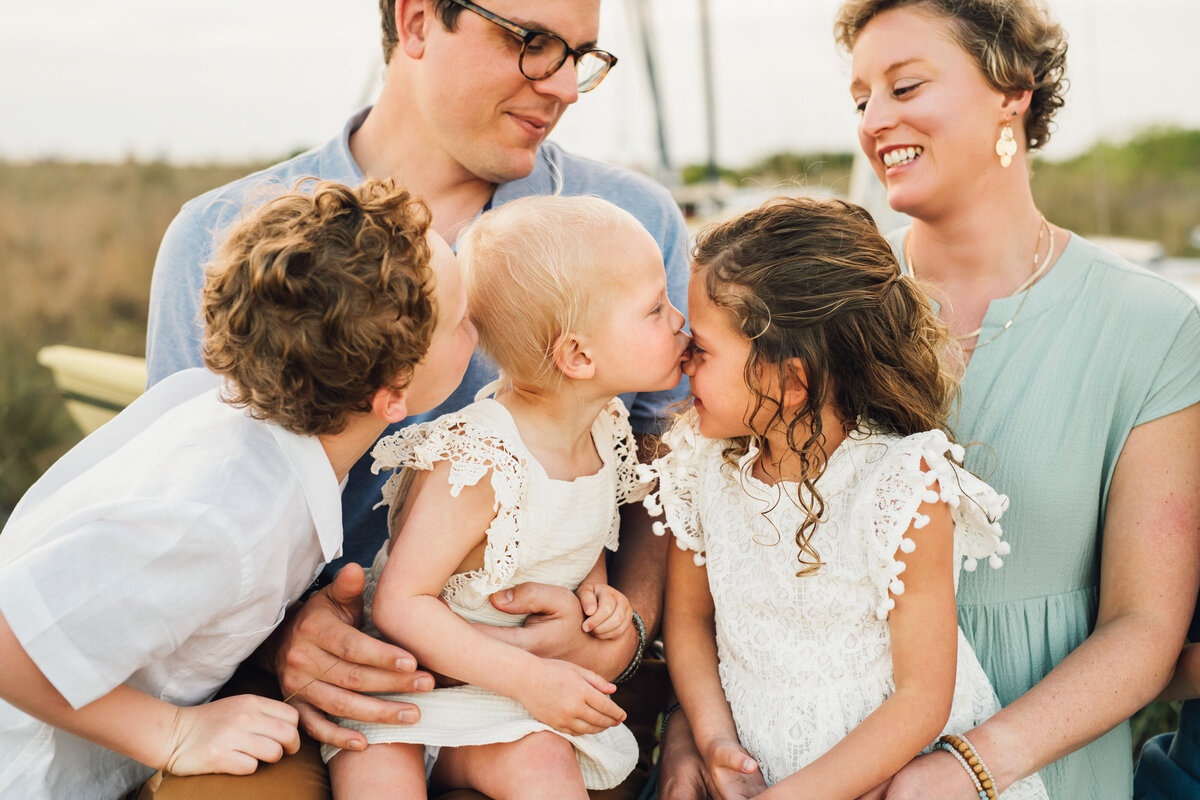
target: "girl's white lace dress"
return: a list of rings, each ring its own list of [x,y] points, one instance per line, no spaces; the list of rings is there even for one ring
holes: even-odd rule
[[[817,574],[797,578],[799,549],[793,535],[805,517],[794,501],[797,484],[767,485],[748,474],[758,452],[753,448],[732,468],[720,456],[729,441],[704,439],[698,432],[693,412],[667,434],[670,454],[653,462],[660,488],[644,502],[653,515],[663,513],[679,548],[694,550],[696,563],[705,564],[714,604],[720,678],[742,743],[758,762],[768,785],[783,779],[829,750],[895,691],[887,616],[895,602],[888,593],[902,594],[904,564],[895,558],[897,551],[911,552],[920,544],[904,534],[929,522],[917,509],[923,501],[943,500],[953,509],[955,559],[971,572],[982,558],[998,568],[1008,550],[996,522],[1008,500],[946,457],[961,459],[961,449],[938,430],[910,436],[853,433],[835,450],[816,486],[825,502],[825,514],[811,541],[824,563]],[[1000,708],[987,678],[960,629],[956,684],[951,715],[944,732],[959,733],[970,729]],[[1002,795],[1006,800],[1046,798],[1040,779],[1034,776],[1014,784]]]
[[[415,470],[431,470],[438,461],[450,461],[452,495],[488,476],[495,496],[497,514],[489,527],[482,568],[450,577],[439,596],[456,614],[472,622],[501,626],[521,625],[525,618],[497,611],[488,601],[491,593],[530,581],[559,585],[574,591],[591,570],[604,548],[618,549],[618,504],[641,500],[647,488],[636,477],[636,446],[623,402],[613,399],[592,424],[592,439],[604,465],[597,473],[570,481],[551,480],[523,444],[509,411],[495,399],[485,399],[428,423],[412,426],[379,441],[373,451],[375,471],[395,470],[383,489],[383,503],[391,505],[390,517],[402,507]],[[380,725],[342,719],[338,723],[362,731],[370,742],[405,742],[434,746],[465,746],[514,741],[532,732],[554,730],[532,718],[519,702],[469,684],[417,694],[380,695],[414,703],[421,709],[420,722],[405,726]],[[623,724],[593,735],[574,736],[553,731],[573,742],[587,788],[607,789],[620,783],[635,767],[638,752],[634,736]],[[364,629],[379,638],[370,616],[376,585],[389,553],[385,543],[368,572],[364,600],[366,616]],[[327,761],[337,750],[327,746],[322,751]]]

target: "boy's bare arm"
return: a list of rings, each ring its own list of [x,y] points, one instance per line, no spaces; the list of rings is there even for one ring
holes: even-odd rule
[[[39,720],[150,766],[180,775],[215,773],[249,774],[255,771],[259,761],[276,761],[285,753],[298,751],[297,712],[285,704],[265,698],[243,695],[193,707],[179,707],[123,685],[77,710],[53,686],[21,646],[4,616],[0,613],[0,662],[6,666],[0,672],[0,697]]]

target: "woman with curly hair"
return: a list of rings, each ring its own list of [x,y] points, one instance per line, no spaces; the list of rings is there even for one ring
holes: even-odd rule
[[[1064,102],[1065,33],[1034,0],[847,0],[835,25],[838,42],[852,54],[851,94],[860,114],[859,143],[886,189],[890,206],[911,216],[913,224],[890,237],[906,273],[922,281],[965,356],[959,409],[949,422],[967,448],[966,466],[1012,499],[1004,530],[1014,549],[1003,570],[979,572],[964,580],[958,596],[959,622],[1005,707],[966,734],[998,791],[1039,770],[1052,798],[1128,798],[1131,792],[1129,716],[1158,694],[1171,675],[1195,604],[1200,553],[1200,321],[1195,303],[1180,290],[1044,218],[1029,187],[1029,153],[1047,142],[1054,113]],[[970,775],[950,752],[920,756],[871,796],[945,798],[976,797]]]

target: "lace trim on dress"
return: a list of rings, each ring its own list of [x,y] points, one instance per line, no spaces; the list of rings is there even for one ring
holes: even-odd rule
[[[609,420],[615,461],[616,487],[616,506],[642,501],[650,490],[650,485],[641,479],[641,465],[639,461],[637,443],[629,421],[629,412],[619,397],[614,397],[600,414]],[[606,549],[617,551],[619,540],[620,514],[615,512],[610,532],[605,542]]]
[[[922,529],[931,520],[918,509],[922,503],[944,502],[949,505],[954,526],[954,554],[966,571],[974,571],[979,559],[987,558],[993,569],[1002,566],[1002,557],[1011,551],[1010,545],[1003,540],[998,520],[1008,505],[1008,499],[954,462],[962,460],[963,447],[950,441],[943,431],[931,431],[898,441],[899,455],[887,459],[880,469],[870,514],[875,528],[871,553],[871,579],[880,594],[875,616],[882,621],[895,606],[893,595],[903,594],[905,587],[900,575],[907,565],[896,557],[897,553],[912,553],[917,545],[907,534],[909,528]],[[922,458],[929,469],[921,469]]]
[[[699,566],[705,564],[705,546],[698,513],[699,506],[697,493],[700,485],[699,465],[701,461],[696,454],[701,442],[698,426],[698,417],[694,410],[689,410],[663,435],[663,441],[671,449],[667,454],[654,460],[653,465],[638,465],[638,477],[648,488],[657,480],[658,484],[656,490],[646,495],[642,503],[652,517],[665,516],[665,523],[661,520],[654,521],[651,528],[655,534],[661,536],[666,532],[665,526],[669,526],[677,548],[694,551],[694,563]]]
[[[464,486],[473,486],[490,471],[497,513],[488,528],[482,568],[451,576],[443,590],[443,594],[454,593],[467,586],[484,595],[503,588],[515,572],[520,541],[518,515],[526,496],[526,458],[512,452],[503,438],[462,414],[449,414],[426,424],[411,426],[380,440],[372,450],[374,474],[386,469],[394,470],[382,489],[383,499],[376,507],[404,501],[397,494],[403,483],[403,469],[431,470],[438,461],[450,461],[451,496],[457,496]]]

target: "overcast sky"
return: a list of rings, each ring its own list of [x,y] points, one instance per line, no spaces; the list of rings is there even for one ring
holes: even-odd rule
[[[120,159],[129,156],[187,161],[273,159],[323,142],[339,130],[348,114],[372,97],[380,74],[377,0],[111,0],[107,2],[13,3],[4,10],[0,38],[0,158]],[[847,89],[848,62],[834,47],[830,31],[837,0],[710,0],[713,15],[719,154],[722,162],[736,167],[775,151],[849,150],[855,147],[855,118]],[[1102,137],[1119,139],[1150,123],[1200,127],[1200,0],[1052,0],[1052,8],[1071,34],[1068,103],[1046,155],[1070,156]],[[643,167],[655,161],[653,117],[640,48],[630,22],[630,0],[603,0],[600,43],[622,59],[604,83],[569,111],[553,137],[583,155]],[[651,0],[671,151],[677,164],[704,158],[697,0]]]

